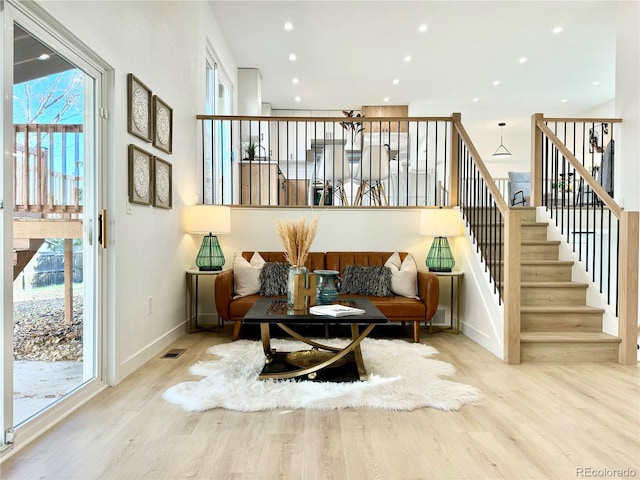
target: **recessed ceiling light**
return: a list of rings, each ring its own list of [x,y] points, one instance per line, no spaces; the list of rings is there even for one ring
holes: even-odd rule
[[[295,61],[297,58],[295,54],[291,53],[288,58],[289,58],[290,61]]]
[[[475,103],[479,102],[479,99],[480,98],[476,97],[471,100]]]
[[[600,84],[600,82],[598,81],[594,81],[593,84],[593,86],[599,86]]]
[[[383,100],[386,104],[387,103],[390,101],[390,98],[388,97],[384,97]]]
[[[527,63],[527,57],[521,57],[518,61],[519,63],[524,64],[526,61]]]
[[[292,78],[292,82],[293,84],[297,84],[299,83],[299,79],[297,77],[293,77],[295,78]]]
[[[406,55],[403,59],[406,63],[410,62],[412,57],[410,56],[412,55]]]
[[[42,61],[46,60],[50,58],[50,55],[45,53],[44,53],[39,56],[38,55],[38,60]]]
[[[428,25],[424,24],[423,24],[419,26],[418,30],[422,33],[426,32],[428,29]]]
[[[563,31],[563,27],[562,26],[558,26],[552,29],[553,33],[557,35],[558,34],[559,34]]]
[[[500,83],[500,80],[496,80],[492,82],[494,86],[496,86],[500,85],[501,81]]]
[[[567,103],[568,101],[569,100],[565,98],[560,101],[563,103]]]
[[[301,97],[299,96],[297,96],[293,99],[297,102],[300,102],[301,101]]]
[[[399,79],[395,78],[397,79],[393,79],[392,83],[395,85],[398,85],[399,83]]]
[[[293,28],[293,24],[290,22],[286,22],[284,25],[284,29],[288,31],[292,30]]]

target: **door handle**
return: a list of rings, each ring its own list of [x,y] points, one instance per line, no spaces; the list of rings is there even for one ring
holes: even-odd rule
[[[107,210],[104,208],[98,218],[98,242],[105,250],[107,247]]]

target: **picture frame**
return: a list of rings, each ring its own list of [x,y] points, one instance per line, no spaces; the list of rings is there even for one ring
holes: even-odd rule
[[[153,145],[157,148],[169,154],[172,154],[172,142],[173,110],[161,99],[157,95],[153,95]]]
[[[170,209],[172,208],[172,164],[156,156],[153,156],[153,171],[154,184],[153,193],[153,206],[161,208]]]
[[[128,148],[128,194],[130,203],[145,205],[150,205],[153,198],[153,186],[152,182],[153,174],[153,155],[131,143]]]
[[[152,142],[153,129],[152,116],[152,92],[146,85],[130,72],[127,76],[127,129],[130,134],[134,135],[148,143]]]

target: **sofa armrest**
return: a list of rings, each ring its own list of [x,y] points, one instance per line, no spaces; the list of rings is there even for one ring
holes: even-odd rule
[[[215,282],[214,291],[216,309],[219,316],[223,321],[230,321],[230,312],[229,307],[233,298],[234,286],[234,281],[233,270],[229,269],[217,275]]]
[[[425,271],[418,271],[418,292],[420,299],[426,304],[426,319],[429,320],[434,316],[437,310],[439,302],[439,280],[437,276],[431,272]]]

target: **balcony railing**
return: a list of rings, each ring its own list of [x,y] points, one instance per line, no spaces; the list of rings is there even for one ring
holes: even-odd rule
[[[451,157],[451,117],[387,117],[383,118],[309,117],[247,117],[198,115],[202,124],[202,143],[203,198],[205,203],[262,206],[439,206],[447,203],[446,193],[449,189]]]
[[[79,124],[68,125],[60,124],[14,124],[14,208],[16,212],[25,212],[47,214],[78,214],[82,212],[83,149],[83,126]]]

